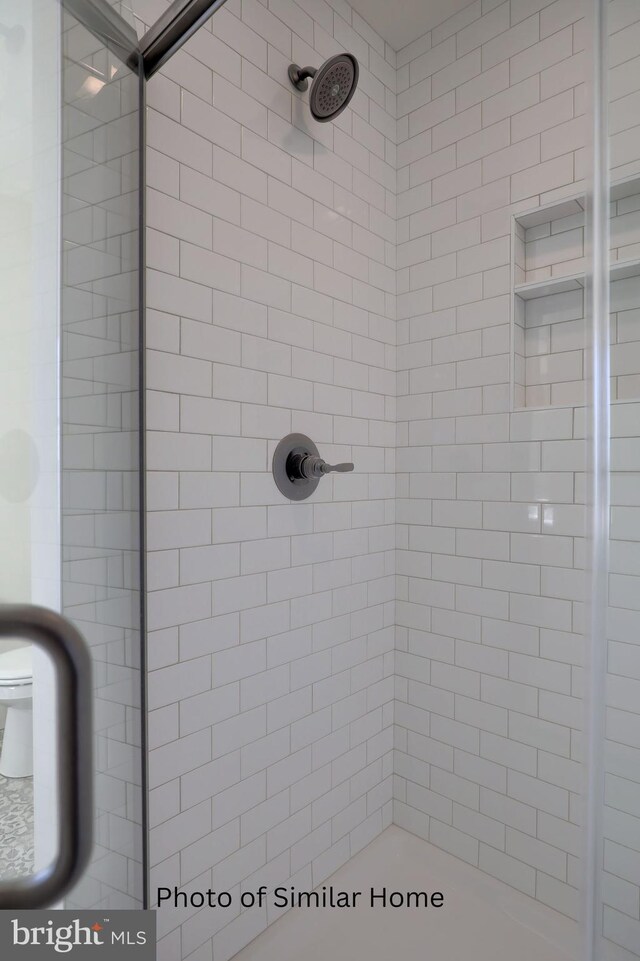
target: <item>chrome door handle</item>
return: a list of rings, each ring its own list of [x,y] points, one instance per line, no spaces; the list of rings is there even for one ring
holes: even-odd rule
[[[77,629],[65,618],[51,610],[32,605],[0,605],[0,636],[30,640],[45,650],[50,656],[57,673],[58,753],[58,792],[59,848],[57,856],[49,865],[32,876],[0,883],[0,909],[34,909],[48,906],[61,898],[79,878],[88,862],[92,846],[93,800],[91,661],[87,646]]]

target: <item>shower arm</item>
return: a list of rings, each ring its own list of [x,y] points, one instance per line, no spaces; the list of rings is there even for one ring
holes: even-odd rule
[[[301,68],[296,64],[291,64],[288,69],[288,74],[291,82],[299,91],[306,91],[308,87],[308,80],[314,78],[317,72],[317,69],[309,66]]]

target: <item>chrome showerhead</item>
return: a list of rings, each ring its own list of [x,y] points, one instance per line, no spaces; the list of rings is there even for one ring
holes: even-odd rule
[[[301,68],[295,64],[291,64],[288,71],[290,81],[299,91],[305,91],[308,87],[308,78],[313,78],[310,93],[309,104],[312,115],[318,122],[328,122],[338,116],[348,105],[356,90],[359,74],[359,65],[355,57],[348,53],[341,53],[327,60],[317,69],[310,67]]]

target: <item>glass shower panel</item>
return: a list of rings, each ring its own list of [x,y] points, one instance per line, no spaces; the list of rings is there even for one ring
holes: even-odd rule
[[[129,908],[143,906],[144,778],[142,727],[140,473],[140,77],[56,0],[0,1],[0,602],[37,604],[63,613],[77,625],[91,649],[94,687],[95,841],[90,867],[66,900],[69,907]],[[38,649],[26,644],[33,657],[33,684],[25,685],[23,707],[34,707],[33,770],[7,771],[0,761],[0,878],[28,874],[49,864],[57,849],[57,783],[54,678],[47,659]],[[7,660],[2,662],[0,693],[0,735],[10,742],[5,692]],[[79,18],[98,32],[92,2],[73,4]],[[14,654],[25,642],[11,639],[0,642],[0,654]],[[119,34],[136,39],[125,23]],[[31,761],[30,749],[19,756]]]
[[[138,76],[73,17],[64,16],[62,36],[62,121],[61,188],[63,246],[61,320],[62,469],[62,612],[78,626],[91,649],[94,670],[95,826],[94,855],[84,878],[67,899],[68,907],[141,908],[143,899],[143,792],[140,561],[140,283],[139,279],[140,173],[140,81]]]
[[[611,961],[631,961],[640,958],[640,110],[640,7],[635,3],[604,3],[607,13],[609,192],[609,225],[610,461],[609,565],[607,589],[604,772],[604,807],[600,845],[602,869],[596,932],[603,934],[595,958]]]
[[[60,610],[58,407],[59,244],[58,189],[58,142],[59,11],[56,3],[40,3],[37,17],[34,4],[1,0],[0,5],[0,603],[32,603]],[[33,654],[31,703],[35,718],[33,756],[26,737],[11,766],[0,763],[0,877],[5,878],[32,872],[50,861],[57,846],[55,798],[54,682],[47,658],[36,650]],[[0,695],[0,724],[3,748],[11,744],[10,702]],[[0,656],[30,656],[31,646],[9,637],[0,641]],[[29,699],[23,698],[19,718],[28,724]]]

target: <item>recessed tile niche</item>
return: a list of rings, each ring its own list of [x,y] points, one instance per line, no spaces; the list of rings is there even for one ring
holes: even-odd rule
[[[513,249],[514,253],[513,360],[514,408],[579,405],[585,402],[586,355],[585,348],[585,197],[578,197],[514,217]],[[620,400],[640,397],[640,177],[612,187],[610,210],[611,251],[610,286],[611,314],[611,399]]]

